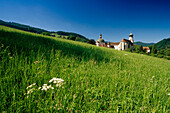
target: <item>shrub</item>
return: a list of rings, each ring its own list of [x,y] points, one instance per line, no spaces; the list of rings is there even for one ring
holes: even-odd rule
[[[168,56],[170,56],[170,49],[167,49],[166,54]]]
[[[48,32],[42,32],[43,35],[50,36],[50,33]]]
[[[155,43],[152,47],[152,54],[156,54],[157,52],[156,46]]]
[[[74,35],[70,35],[69,38],[70,40],[74,40],[75,42],[76,37]]]
[[[95,45],[95,40],[93,39],[91,39],[87,42],[90,44]]]

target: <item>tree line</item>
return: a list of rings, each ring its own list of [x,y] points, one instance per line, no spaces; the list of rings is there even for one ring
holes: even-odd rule
[[[165,46],[167,47],[162,49],[157,49],[156,46],[156,44],[151,45],[153,46],[148,46],[150,50],[150,52],[148,52],[145,50],[143,50],[143,46],[141,45],[135,45],[132,47],[126,50],[133,53],[147,54],[146,55],[157,57],[160,58],[165,58],[169,60],[170,60],[170,44],[169,46]]]

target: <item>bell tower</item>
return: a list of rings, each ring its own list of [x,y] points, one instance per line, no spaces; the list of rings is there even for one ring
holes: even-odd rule
[[[129,40],[133,43],[134,42],[133,38],[133,34],[131,32],[129,35]]]
[[[102,39],[102,34],[100,34],[99,38]]]

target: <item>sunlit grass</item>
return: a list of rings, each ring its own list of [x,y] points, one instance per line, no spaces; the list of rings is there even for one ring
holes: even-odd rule
[[[122,51],[118,51],[111,49],[98,47],[79,42],[78,42],[50,37],[45,37],[41,35],[18,30],[2,26],[0,26],[0,73],[1,77],[0,82],[0,111],[15,112],[110,112],[169,112],[169,105],[170,97],[169,98],[170,89],[169,91],[170,61],[149,56]],[[64,81],[57,84],[49,81],[53,78],[60,78]]]

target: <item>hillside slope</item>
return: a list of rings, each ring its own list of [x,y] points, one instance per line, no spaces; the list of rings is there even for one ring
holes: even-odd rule
[[[0,112],[133,112],[168,112],[169,102],[169,75],[170,61],[149,56],[122,51],[118,51],[111,49],[98,47],[83,43],[57,38],[31,33],[6,27],[0,25],[0,42],[1,46],[0,61],[0,72],[1,76],[0,83],[0,100],[1,98],[0,105],[1,105]],[[57,81],[57,83],[53,83],[49,82],[53,77],[60,78],[65,81]]]
[[[48,33],[48,34],[58,38],[62,38],[69,39],[69,37],[73,36],[74,37],[78,39],[75,41],[88,42],[89,40],[89,39],[81,35],[76,33],[68,32],[61,31],[53,32],[38,28],[29,26],[27,25],[25,25],[13,22],[7,22],[0,20],[0,25],[1,25],[17,29],[26,31],[36,33],[41,34],[45,32]]]
[[[156,44],[156,48],[159,50],[163,49],[167,49],[169,47],[170,49],[170,38],[166,38],[168,39],[164,39],[160,41],[157,43]]]
[[[18,29],[31,32],[36,33],[42,34],[40,33],[44,32],[48,32],[49,31],[38,28],[33,27],[26,25],[21,24],[13,22],[7,22],[0,20],[0,25],[7,26],[9,27]]]

